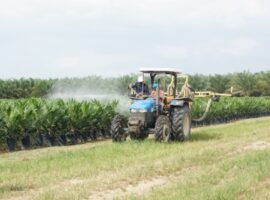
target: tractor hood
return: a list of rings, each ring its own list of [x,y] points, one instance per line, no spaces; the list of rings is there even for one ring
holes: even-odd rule
[[[146,112],[153,112],[154,109],[156,105],[156,103],[155,99],[151,98],[147,98],[149,99],[142,100],[138,100],[133,103],[129,108],[131,110],[146,110]]]

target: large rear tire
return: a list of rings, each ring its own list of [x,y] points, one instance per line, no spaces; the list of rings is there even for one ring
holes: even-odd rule
[[[174,140],[179,141],[184,141],[189,139],[190,138],[191,126],[191,114],[190,110],[188,106],[184,106],[184,107],[175,107],[172,113],[172,133]]]
[[[169,142],[171,139],[171,128],[170,121],[168,117],[163,115],[160,115],[157,120],[155,124],[155,140],[159,142]]]
[[[117,115],[113,118],[111,126],[111,133],[112,141],[115,142],[120,142],[125,141],[127,136],[124,130],[125,125],[125,121],[123,116],[121,115]]]

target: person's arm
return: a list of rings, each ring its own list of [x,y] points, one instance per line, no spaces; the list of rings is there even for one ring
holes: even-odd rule
[[[137,92],[138,86],[137,82],[132,84],[131,83],[131,88]]]
[[[151,97],[155,98],[155,91],[153,90],[150,95]]]
[[[159,96],[162,100],[164,97],[164,92],[165,91],[161,90],[159,92]]]

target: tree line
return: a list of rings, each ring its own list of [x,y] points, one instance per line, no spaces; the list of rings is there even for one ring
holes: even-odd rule
[[[252,73],[248,71],[238,73],[233,73],[222,75],[201,75],[197,74],[197,75],[190,76],[190,85],[196,90],[211,90],[217,92],[228,92],[232,86],[235,90],[242,91],[242,94],[246,96],[270,96],[270,71],[266,71],[262,72]]]
[[[50,79],[48,80],[36,79],[28,78],[30,79],[25,79],[21,78],[23,79],[15,79],[1,80],[0,78],[0,98],[3,99],[17,99],[22,98],[39,97],[47,96],[53,86],[56,82],[57,80]]]
[[[36,97],[45,97],[54,92],[59,92],[59,93],[68,91],[72,92],[81,91],[91,91],[94,93],[115,93],[123,95],[126,95],[128,92],[127,88],[129,84],[134,82],[138,79],[136,74],[123,75],[125,76],[107,78],[99,76],[90,76],[82,78],[72,78],[50,79],[16,79],[0,80],[0,99],[14,99]],[[222,75],[218,74],[212,75],[207,75],[197,74],[189,76],[189,85],[195,90],[210,90],[216,92],[229,92],[231,87],[234,87],[234,91],[242,91],[242,94],[248,96],[270,96],[270,71],[267,71],[252,73],[248,71],[226,74]]]

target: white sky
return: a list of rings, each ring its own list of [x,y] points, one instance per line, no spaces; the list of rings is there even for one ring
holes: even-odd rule
[[[137,72],[140,67],[173,67],[190,74],[196,73],[213,74],[248,70],[253,71],[270,70],[269,50],[270,46],[270,0],[264,0],[10,0],[6,1],[0,0],[0,62],[1,78],[37,77],[46,78],[50,77],[81,76],[94,75],[115,76],[132,72]]]

